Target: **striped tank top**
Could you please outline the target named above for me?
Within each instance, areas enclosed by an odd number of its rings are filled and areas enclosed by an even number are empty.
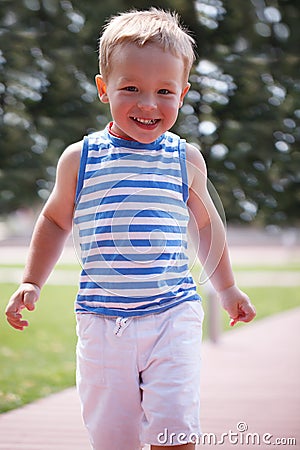
[[[117,317],[132,317],[161,312],[184,301],[200,299],[189,270],[187,253],[187,226],[189,218],[187,206],[188,190],[185,157],[185,141],[168,131],[151,144],[144,144],[115,137],[107,129],[94,133],[84,139],[78,179],[73,226],[73,235],[78,255],[81,261],[82,269],[76,303],[76,313],[92,313]]]

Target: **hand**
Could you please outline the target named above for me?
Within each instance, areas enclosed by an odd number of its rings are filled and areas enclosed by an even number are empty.
[[[38,299],[40,295],[40,289],[37,285],[30,283],[22,283],[18,289],[11,297],[8,304],[5,312],[7,317],[7,320],[12,327],[19,330],[22,330],[29,325],[27,321],[22,319],[21,311],[25,308],[30,311],[33,311],[35,308],[35,304]]]
[[[230,326],[234,326],[238,321],[245,322],[250,322],[256,316],[256,312],[254,307],[251,303],[249,297],[236,286],[234,285],[222,291],[218,294],[223,307],[228,313],[231,319]]]

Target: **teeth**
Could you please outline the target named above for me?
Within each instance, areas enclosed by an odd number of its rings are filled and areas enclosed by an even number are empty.
[[[155,124],[157,120],[155,119],[145,119],[134,117],[134,120],[143,124],[149,125],[154,124]]]

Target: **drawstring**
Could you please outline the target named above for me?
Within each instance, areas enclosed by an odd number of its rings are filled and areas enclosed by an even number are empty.
[[[121,336],[132,320],[131,318],[126,318],[118,317],[116,320],[116,322],[114,330],[114,334],[117,336]]]

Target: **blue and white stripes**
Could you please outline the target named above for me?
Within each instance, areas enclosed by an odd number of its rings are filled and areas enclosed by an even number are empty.
[[[151,144],[143,144],[114,137],[106,129],[85,137],[82,155],[77,190],[77,201],[74,216],[74,234],[83,267],[76,304],[76,312],[90,312],[112,316],[137,316],[162,311],[183,301],[199,299],[194,283],[190,275],[186,256],[188,212],[186,204],[188,192],[185,158],[185,142],[175,135],[168,132]]]

